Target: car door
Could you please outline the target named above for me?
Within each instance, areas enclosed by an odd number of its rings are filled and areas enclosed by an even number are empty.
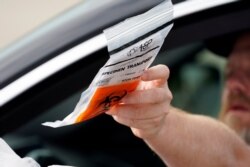
[[[79,98],[80,94],[90,83],[96,73],[108,58],[106,43],[102,30],[132,16],[143,12],[162,2],[149,0],[121,1],[108,1],[86,13],[84,4],[80,5],[51,22],[2,52],[4,58],[0,62],[0,84],[1,88],[0,101],[1,106],[0,125],[0,133],[8,141],[12,141],[13,146],[20,155],[26,155],[31,152],[43,148],[53,152],[53,156],[61,160],[66,164],[76,165],[87,164],[95,165],[102,164],[117,166],[123,164],[127,166],[164,166],[160,159],[140,140],[132,135],[129,129],[117,124],[109,117],[104,114],[81,124],[57,129],[52,129],[41,126],[41,122],[57,120],[63,118],[72,111]],[[166,39],[162,49],[155,63],[167,64],[171,70],[171,74],[178,74],[179,69],[187,63],[194,60],[194,55],[201,51],[205,46],[205,40],[249,27],[249,6],[247,2],[225,0],[220,2],[214,1],[210,3],[201,3],[201,1],[187,1],[174,4],[174,28]],[[26,144],[22,147],[18,140],[24,140]],[[177,83],[173,82],[173,91]],[[29,143],[31,139],[34,143]]]

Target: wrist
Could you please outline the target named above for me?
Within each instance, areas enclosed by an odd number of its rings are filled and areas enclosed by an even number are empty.
[[[171,126],[175,125],[173,123],[177,121],[178,117],[178,116],[173,107],[170,107],[169,112],[168,111],[162,120],[160,127],[158,127],[157,131],[153,134],[155,135],[147,136],[149,137],[142,139],[151,146],[156,147],[161,147],[161,145],[167,144],[166,143],[162,141],[168,141],[168,138],[170,138],[169,133],[170,135],[172,130],[173,132],[174,128]]]
[[[154,152],[160,156],[163,161],[167,164],[169,163],[172,164],[173,159],[175,163],[175,157],[172,156],[174,155],[178,155],[179,153],[179,149],[175,149],[180,146],[179,139],[175,137],[179,134],[182,133],[181,127],[186,123],[183,118],[185,118],[187,114],[184,112],[180,110],[173,107],[170,107],[168,114],[165,116],[164,121],[161,128],[159,130],[157,134],[149,138],[144,139],[144,140]],[[181,137],[184,135],[180,135]]]

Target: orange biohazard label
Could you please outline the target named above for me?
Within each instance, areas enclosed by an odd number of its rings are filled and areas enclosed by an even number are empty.
[[[113,106],[119,103],[120,100],[130,92],[134,91],[138,85],[139,84],[139,80],[134,80],[136,81],[132,81],[114,85],[98,87],[95,92],[90,101],[88,106],[86,110],[79,115],[76,120],[76,124],[77,123],[87,120],[107,111]]]
[[[109,110],[114,106],[119,104],[120,101],[129,93],[136,89],[144,72],[153,62],[160,50],[165,38],[173,26],[172,18],[173,20],[173,6],[171,0],[167,0],[150,10],[137,16],[135,16],[109,28],[104,30],[104,35],[106,39],[103,39],[103,36],[97,40],[107,44],[107,48],[110,56],[104,66],[100,69],[88,88],[83,92],[82,92],[79,100],[72,113],[71,113],[62,120],[57,120],[53,122],[45,122],[43,125],[55,128],[70,125],[88,120]],[[93,39],[93,41],[97,39]]]

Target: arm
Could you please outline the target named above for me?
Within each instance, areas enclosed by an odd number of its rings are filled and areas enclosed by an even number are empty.
[[[142,82],[137,91],[131,93],[123,99],[121,103],[113,108],[108,114],[112,115],[115,120],[120,123],[130,127],[132,131],[136,136],[141,138],[161,157],[163,161],[171,167],[187,166],[198,167],[210,167],[235,166],[242,167],[249,166],[250,162],[250,152],[248,146],[233,132],[221,123],[211,118],[203,116],[192,115],[170,106],[172,95],[166,83],[169,75],[169,70],[164,65],[158,65],[146,71],[142,78]]]
[[[146,143],[156,152],[157,152],[164,162],[171,167],[189,166],[196,167],[202,166],[203,167],[231,167],[229,166],[245,167],[249,166],[250,162],[249,160],[250,152],[248,147],[234,132],[229,129],[223,124],[211,118],[203,116],[197,115],[193,115],[185,113],[175,108],[171,108],[160,133],[158,133],[156,137],[145,139]]]

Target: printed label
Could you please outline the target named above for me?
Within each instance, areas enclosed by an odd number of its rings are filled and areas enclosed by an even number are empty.
[[[94,85],[96,88],[87,108],[78,116],[75,122],[78,123],[89,119],[109,110],[113,106],[117,104],[126,94],[135,90],[139,83],[141,76],[143,72],[152,62],[158,53],[163,42],[162,38],[157,34],[155,34],[123,50],[112,55],[109,60],[102,69],[98,72]]]

